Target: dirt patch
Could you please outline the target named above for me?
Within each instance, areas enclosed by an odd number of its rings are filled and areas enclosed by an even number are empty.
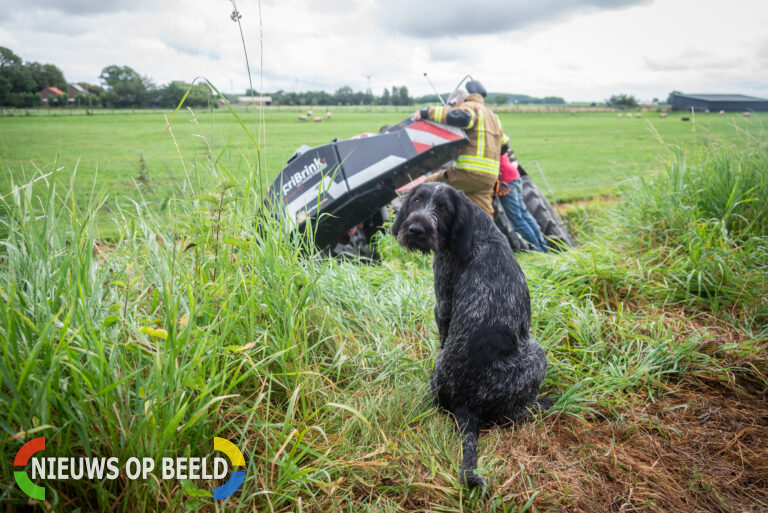
[[[638,410],[603,413],[583,422],[569,416],[547,419],[542,422],[500,431],[497,453],[510,462],[500,483],[500,494],[515,496],[520,506],[538,493],[533,502],[533,511],[605,512],[641,511],[646,512],[694,511],[733,512],[768,512],[768,402],[763,398],[757,399],[738,396],[730,390],[686,384],[677,387],[662,399],[638,398]]]

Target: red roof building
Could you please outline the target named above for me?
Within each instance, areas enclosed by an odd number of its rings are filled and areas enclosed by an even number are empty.
[[[41,93],[41,97],[43,102],[48,102],[48,96],[54,96],[65,95],[65,93],[59,89],[53,86],[49,86],[44,89]]]

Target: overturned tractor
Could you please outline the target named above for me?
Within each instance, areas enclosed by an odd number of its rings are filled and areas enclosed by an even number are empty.
[[[312,148],[304,145],[293,154],[268,191],[269,201],[280,206],[302,234],[311,225],[314,235],[314,243],[319,250],[337,254],[353,254],[375,257],[375,250],[371,246],[371,238],[388,221],[391,203],[397,208],[398,190],[451,161],[468,140],[462,129],[429,121],[413,121],[409,118],[379,134],[365,134],[346,140],[334,140],[327,144]],[[573,246],[573,240],[554,209],[524,170],[520,168],[525,203],[546,238],[556,246]],[[515,250],[529,250],[528,244],[513,228],[497,201],[495,221]]]

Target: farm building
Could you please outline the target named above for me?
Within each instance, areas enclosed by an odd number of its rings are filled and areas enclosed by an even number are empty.
[[[75,96],[80,95],[84,95],[86,96],[91,94],[88,90],[77,84],[70,84],[69,87],[68,96],[69,102],[74,102]]]
[[[238,96],[238,104],[255,104],[272,105],[272,100],[271,96]]]
[[[721,111],[730,112],[743,112],[747,111],[764,112],[768,112],[768,100],[760,98],[737,94],[677,94],[672,94],[671,105],[672,110],[683,111],[704,111],[717,112]]]
[[[42,102],[47,103],[50,96],[56,96],[65,95],[65,93],[59,89],[53,86],[49,86],[42,90],[41,93]]]

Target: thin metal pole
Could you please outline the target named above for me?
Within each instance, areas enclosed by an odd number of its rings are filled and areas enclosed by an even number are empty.
[[[440,101],[444,107],[448,108],[448,106],[445,102],[442,97],[439,93],[434,85],[429,78],[426,72],[424,72],[424,77],[426,78],[430,85],[433,89]]]

